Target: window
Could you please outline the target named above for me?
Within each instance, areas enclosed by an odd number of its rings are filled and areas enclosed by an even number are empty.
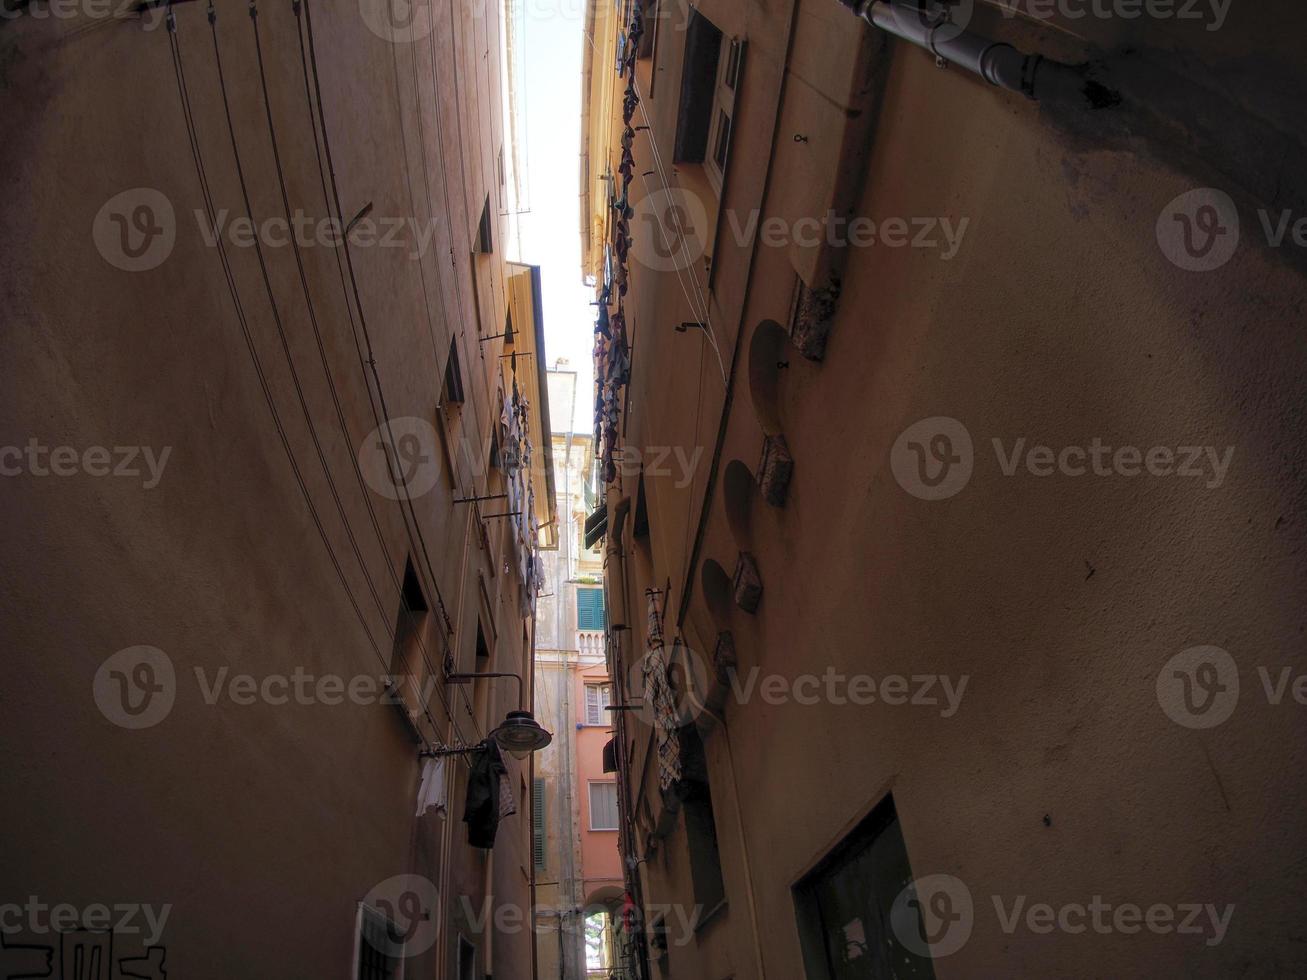
[[[451,338],[447,359],[442,397],[445,405],[461,404],[465,398],[456,338]]]
[[[682,806],[694,899],[704,910],[703,923],[727,902],[721,866],[714,810],[703,745],[695,725],[688,725],[680,731],[683,769],[682,786]]]
[[[586,702],[585,708],[586,714],[585,724],[595,726],[609,724],[608,714],[604,709],[611,705],[612,689],[611,684],[603,684],[587,684],[585,688]]]
[[[590,831],[618,831],[617,787],[615,782],[589,782],[590,817]]]
[[[897,899],[913,878],[892,797],[887,797],[794,889],[806,974],[812,980],[840,980],[848,976],[933,978],[930,958],[904,947],[890,921]],[[919,921],[924,951],[930,938]]]
[[[686,31],[685,49],[673,157],[674,163],[702,163],[705,157],[719,73],[719,60],[723,42],[722,32],[704,16],[692,8]]]
[[[493,252],[493,222],[489,194],[485,199],[478,227],[475,251],[482,254],[489,254]]]
[[[650,57],[653,53],[655,38],[660,17],[659,4],[658,0],[638,0],[643,18],[643,31],[637,51],[637,58],[642,59]]]
[[[388,918],[376,909],[360,904],[358,908],[355,945],[356,949],[354,976],[357,980],[402,980],[405,951],[403,934]]]
[[[637,538],[647,538],[649,534],[649,522],[644,483],[642,470],[639,480],[632,526],[632,535]]]
[[[577,615],[577,629],[583,631],[598,631],[604,629],[605,617],[603,590],[599,588],[588,588],[578,587],[576,591]]]
[[[391,682],[410,718],[414,719],[421,713],[422,703],[420,692],[420,668],[423,662],[423,639],[428,609],[419,580],[410,558],[406,563],[401,589],[399,609],[396,618],[393,647],[389,670]]]
[[[458,980],[476,980],[476,947],[460,935],[458,945]]]
[[[538,777],[533,780],[532,810],[533,818],[532,841],[533,864],[536,872],[543,872],[546,868],[546,846],[547,838],[545,808],[546,804],[546,780]]]
[[[693,888],[696,903],[701,904],[707,915],[725,901],[725,890],[722,876],[714,812],[708,782],[687,781],[685,785],[687,793],[683,805]]]
[[[710,151],[704,163],[719,194],[726,171],[739,71],[742,54],[742,43],[737,40],[722,38],[718,59],[718,71],[713,96],[712,119],[708,147]]]

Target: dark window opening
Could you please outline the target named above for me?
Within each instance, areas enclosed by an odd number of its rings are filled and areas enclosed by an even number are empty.
[[[698,11],[692,9],[686,31],[685,51],[675,136],[673,160],[677,163],[703,163],[706,153],[722,39],[722,32]]]
[[[487,194],[483,207],[479,224],[475,251],[482,254],[489,254],[493,252],[493,237],[492,233],[493,225],[489,196]]]
[[[694,899],[703,909],[703,922],[727,901],[721,866],[717,831],[706,757],[702,740],[695,724],[690,724],[680,729],[682,771],[681,796]],[[682,694],[689,691],[688,678],[679,654],[680,648],[678,643],[674,648],[669,679],[674,690]]]
[[[446,405],[457,404],[462,404],[465,398],[463,383],[457,345],[457,338],[452,338],[450,344],[446,365],[443,392],[443,399]]]
[[[741,60],[742,46],[740,41],[732,40],[729,45],[727,64],[723,73],[723,83],[729,90],[734,91],[736,87]]]
[[[890,916],[894,914],[901,930],[904,910],[919,908],[900,898],[913,879],[902,833],[892,797],[888,796],[794,889],[806,975],[811,980],[850,980],[854,978],[934,977],[930,958],[904,946]],[[927,951],[930,940],[917,910],[912,922],[921,951]]]
[[[359,934],[357,938],[358,958],[356,965],[357,980],[392,980],[402,976],[403,950],[404,944],[403,933],[387,918],[379,912],[366,906],[361,906],[359,921]]]
[[[396,620],[391,666],[391,672],[397,676],[412,672],[412,668],[419,653],[422,626],[429,610],[418,578],[413,567],[411,559],[407,559],[401,588],[400,605]]]
[[[643,32],[636,52],[637,58],[642,59],[650,57],[653,52],[655,36],[659,15],[659,0],[639,0],[643,19]]]
[[[458,980],[476,980],[476,947],[460,935],[458,946]]]
[[[649,537],[649,523],[643,475],[641,472],[637,490],[632,529],[633,535],[638,538]]]
[[[687,791],[683,805],[695,902],[703,907],[705,914],[710,913],[725,900],[725,888],[721,870],[719,848],[710,789],[706,781],[691,781],[686,784]]]
[[[730,118],[724,110],[720,108],[717,111],[718,118],[715,133],[715,139],[712,151],[713,159],[719,171],[724,172],[726,163],[731,123]]]

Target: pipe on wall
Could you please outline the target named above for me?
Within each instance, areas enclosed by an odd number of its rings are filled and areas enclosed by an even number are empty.
[[[1102,82],[1092,78],[1090,66],[1071,66],[967,30],[949,19],[950,7],[932,0],[924,0],[924,7],[905,0],[840,0],[841,4],[871,25],[934,54],[941,63],[954,64],[980,76],[993,85],[1019,93],[1032,100],[1077,103],[1092,109],[1108,108],[1119,103],[1119,95]]]

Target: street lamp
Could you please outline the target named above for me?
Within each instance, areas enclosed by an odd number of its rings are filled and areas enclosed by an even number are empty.
[[[468,683],[480,678],[512,678],[518,682],[519,697],[517,710],[509,711],[501,724],[490,732],[489,736],[498,746],[518,759],[525,759],[532,753],[548,746],[552,740],[552,734],[543,728],[523,706],[524,685],[520,675],[510,672],[455,672],[444,675],[448,683]]]

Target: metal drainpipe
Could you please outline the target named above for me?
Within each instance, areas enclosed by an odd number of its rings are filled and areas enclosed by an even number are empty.
[[[979,35],[951,22],[949,6],[930,0],[920,7],[905,0],[838,0],[841,4],[871,25],[934,54],[940,63],[955,64],[980,76],[992,84],[1019,93],[1032,100],[1051,100],[1078,103],[1087,108],[1102,108],[1117,104],[1121,98],[1106,85],[1091,78],[1088,66],[1071,66],[1034,54],[1023,52],[1012,45]]]

